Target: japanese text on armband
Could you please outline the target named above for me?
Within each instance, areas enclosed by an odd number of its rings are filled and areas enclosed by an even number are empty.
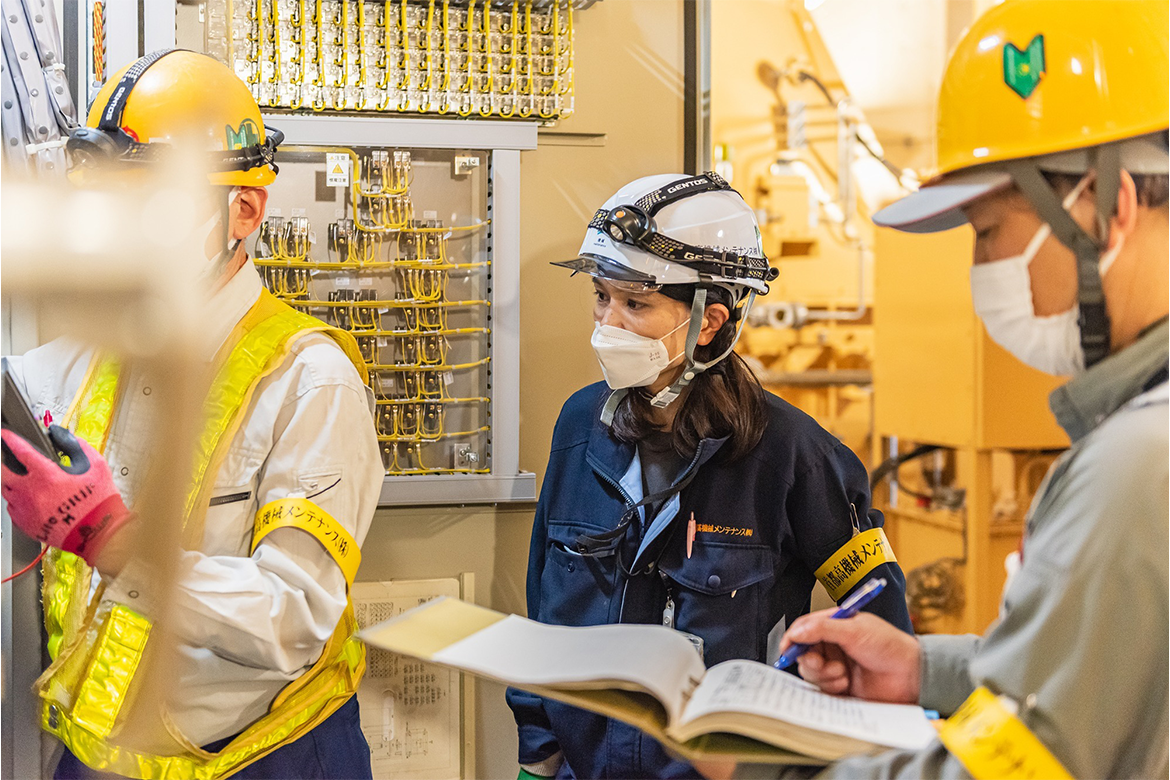
[[[341,569],[348,584],[352,584],[361,561],[360,549],[351,534],[330,515],[310,500],[303,498],[285,498],[270,502],[261,507],[255,518],[252,545],[253,552],[266,535],[277,528],[290,527],[308,532],[322,544]]]
[[[838,601],[880,564],[888,562],[896,562],[896,557],[882,528],[874,528],[856,535],[829,557],[815,573],[816,578],[820,581],[834,601]]]
[[[1010,701],[1006,703],[985,687],[980,686],[941,728],[939,737],[950,753],[958,758],[976,780],[989,780],[993,778],[1048,778],[1062,780],[1072,777],[1059,761],[1013,712]]]

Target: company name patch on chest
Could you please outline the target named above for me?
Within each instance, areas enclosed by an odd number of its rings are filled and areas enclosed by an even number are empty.
[[[754,534],[754,529],[745,527],[737,527],[718,524],[698,523],[695,528],[698,533],[704,533],[737,537],[752,537]]]

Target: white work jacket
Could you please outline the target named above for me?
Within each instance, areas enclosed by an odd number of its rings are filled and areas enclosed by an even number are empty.
[[[261,380],[216,479],[202,542],[197,551],[183,551],[179,557],[174,602],[166,606],[168,624],[180,639],[179,657],[168,709],[177,728],[196,746],[238,733],[265,714],[277,693],[317,660],[346,607],[346,583],[339,567],[315,537],[294,528],[275,529],[250,553],[255,513],[268,502],[292,496],[308,497],[344,526],[360,545],[370,527],[384,476],[372,415],[374,399],[348,358],[327,335],[313,333],[298,340],[280,368]],[[151,465],[166,454],[146,450],[152,425],[165,424],[169,403],[131,370],[120,378],[122,398],[111,424],[105,455],[121,494],[132,509]],[[59,339],[10,361],[39,419],[47,409],[60,422],[83,381],[92,353],[86,346]],[[263,286],[251,260],[209,302],[202,350],[208,362],[259,297]],[[152,602],[152,586],[144,569],[132,561],[108,586],[105,597],[127,605],[153,620],[162,606]],[[147,747],[157,752],[175,752],[174,743],[164,739]],[[140,528],[149,533],[150,518],[139,518]]]

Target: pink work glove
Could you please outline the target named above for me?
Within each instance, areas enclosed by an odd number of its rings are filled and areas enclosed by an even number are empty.
[[[60,426],[54,425],[48,429],[49,437],[58,450],[69,457],[70,465],[66,466],[43,455],[22,437],[8,429],[0,432],[3,441],[2,476],[2,493],[9,505],[9,514],[14,524],[31,537],[45,544],[76,554],[92,566],[105,543],[131,516],[113,482],[108,464],[90,445]]]

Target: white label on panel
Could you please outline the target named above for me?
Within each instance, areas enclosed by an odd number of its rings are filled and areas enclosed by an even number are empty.
[[[326,153],[326,186],[349,186],[350,182],[350,159],[348,155],[343,153]]]

